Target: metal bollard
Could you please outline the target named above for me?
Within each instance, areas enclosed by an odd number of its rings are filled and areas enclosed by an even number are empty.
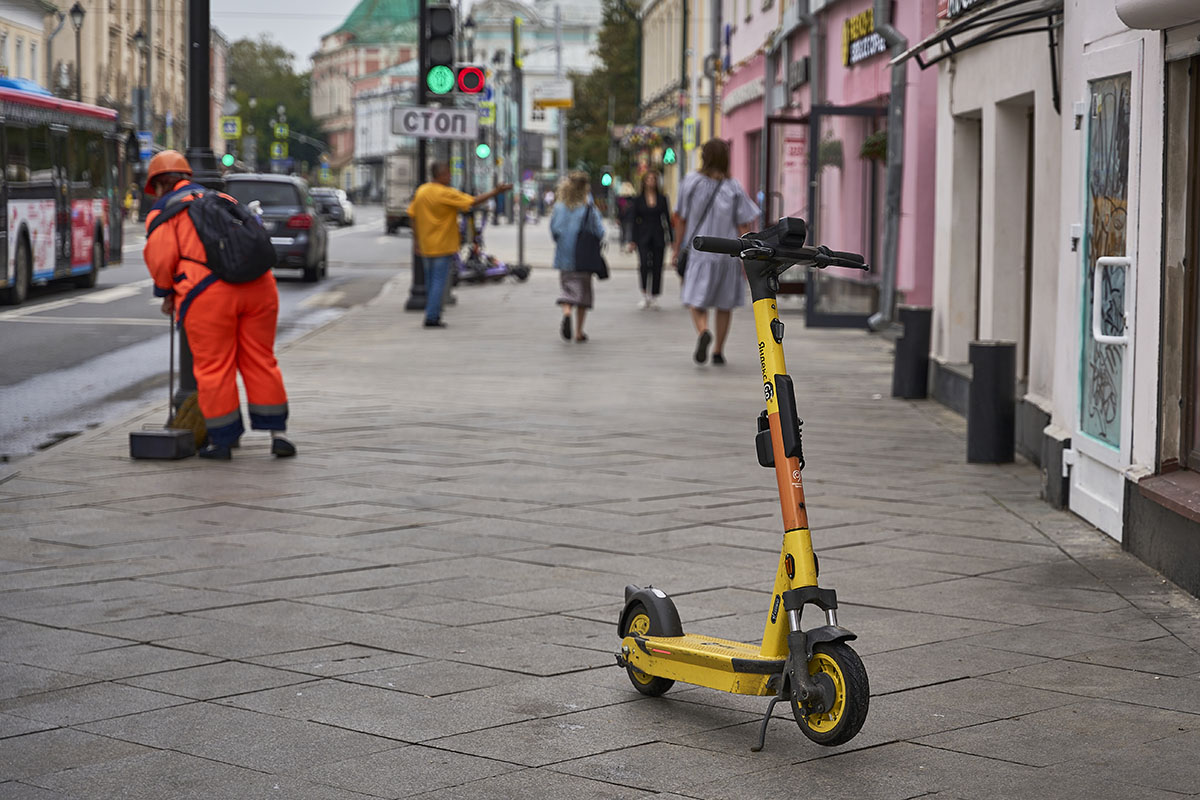
[[[969,394],[967,421],[967,463],[1008,463],[1014,461],[1016,343],[1009,341],[974,341],[969,344],[969,356],[973,371]]]
[[[929,358],[931,331],[932,307],[902,305],[897,308],[899,322],[903,328],[903,335],[896,341],[892,385],[892,396],[907,399],[925,399],[928,393]]]

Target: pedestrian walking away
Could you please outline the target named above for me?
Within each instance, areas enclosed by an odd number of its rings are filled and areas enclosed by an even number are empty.
[[[638,308],[657,308],[662,289],[663,260],[667,243],[673,239],[671,224],[669,199],[661,190],[659,174],[651,169],[643,176],[641,193],[633,199],[629,210],[630,234],[627,248],[631,251],[636,248],[639,254],[639,287],[642,293]]]
[[[162,309],[165,314],[175,313],[191,348],[199,402],[208,430],[209,443],[197,452],[203,458],[228,460],[244,431],[236,379],[240,372],[247,396],[251,428],[271,431],[271,453],[281,457],[295,456],[296,448],[285,434],[288,415],[287,395],[273,350],[279,302],[274,276],[270,269],[252,280],[236,284],[219,279],[207,265],[207,251],[188,213],[170,213],[168,206],[192,203],[205,188],[188,180],[193,171],[183,155],[171,149],[156,154],[149,164],[145,193],[159,198],[146,217],[147,239],[143,256],[154,282],[154,295],[163,298]],[[155,224],[156,218],[165,214],[163,222]]]
[[[434,162],[429,170],[433,180],[420,185],[408,208],[417,250],[424,265],[426,296],[424,326],[428,328],[446,327],[441,318],[443,301],[451,265],[461,246],[458,215],[509,191],[512,184],[500,184],[490,191],[474,197],[450,186],[451,170],[446,162]]]
[[[673,219],[674,241],[672,264],[679,268],[681,250],[687,254],[681,293],[682,303],[688,307],[698,336],[693,356],[696,363],[703,365],[708,359],[710,345],[713,365],[725,365],[724,347],[730,328],[733,308],[744,305],[746,281],[740,260],[732,256],[696,251],[691,244],[694,237],[700,235],[735,238],[751,231],[761,212],[736,180],[729,178],[729,144],[723,140],[711,139],[702,146],[700,170],[686,176],[679,187],[679,202]],[[714,308],[715,338],[709,324],[708,312]]]
[[[583,330],[588,311],[593,305],[592,272],[575,269],[575,250],[580,232],[586,230],[603,239],[605,230],[601,216],[590,200],[588,173],[576,171],[569,174],[559,187],[550,222],[551,235],[555,243],[554,267],[560,271],[560,296],[557,301],[562,310],[560,329],[562,338],[568,341],[585,342],[588,338]],[[572,331],[572,311],[576,316]]]

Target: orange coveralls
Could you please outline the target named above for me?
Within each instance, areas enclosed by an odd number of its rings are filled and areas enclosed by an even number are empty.
[[[205,418],[211,443],[221,446],[234,444],[245,430],[241,415],[236,376],[240,371],[246,390],[252,429],[285,431],[288,413],[287,396],[273,350],[279,301],[275,280],[271,270],[252,282],[233,284],[219,280],[199,286],[212,272],[204,265],[207,255],[188,214],[179,212],[148,236],[143,255],[153,280],[155,296],[165,297],[174,292],[178,324],[185,330],[193,356],[193,371],[197,382],[199,407]],[[172,193],[189,187],[204,188],[181,180],[170,193],[159,200],[146,217],[147,231]]]

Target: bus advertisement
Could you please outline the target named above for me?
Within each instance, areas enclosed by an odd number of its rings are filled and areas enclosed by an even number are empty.
[[[95,286],[99,269],[121,260],[123,211],[118,192],[122,133],[115,110],[58,98],[34,85],[16,87],[17,81],[0,80],[0,184],[0,304],[17,305],[24,301],[31,286],[69,278],[81,289]]]

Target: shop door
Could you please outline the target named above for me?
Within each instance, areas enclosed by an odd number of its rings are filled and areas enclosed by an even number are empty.
[[[1092,53],[1084,58],[1086,89],[1083,134],[1083,237],[1080,248],[1080,306],[1079,399],[1073,443],[1076,461],[1071,478],[1070,509],[1113,537],[1121,539],[1125,471],[1131,463],[1133,346],[1136,284],[1138,165],[1140,150],[1141,70],[1142,46],[1139,42]]]

